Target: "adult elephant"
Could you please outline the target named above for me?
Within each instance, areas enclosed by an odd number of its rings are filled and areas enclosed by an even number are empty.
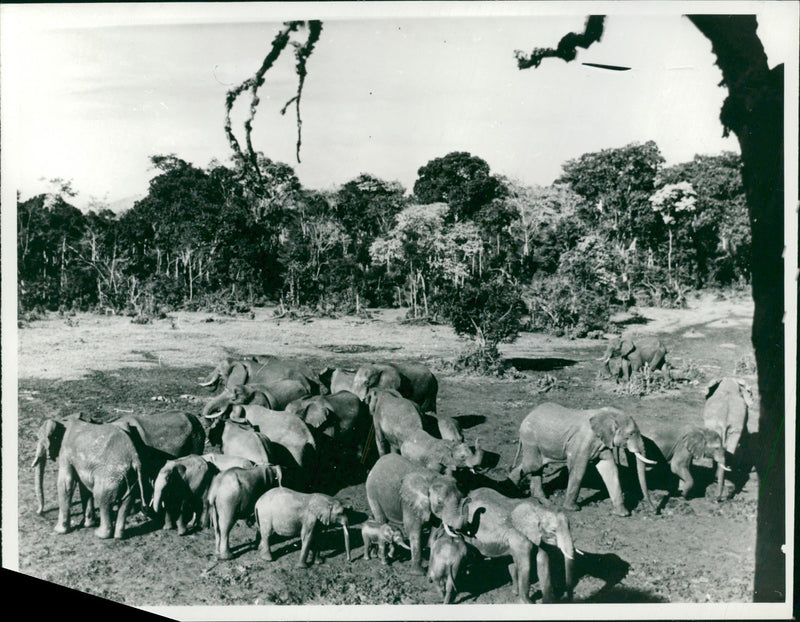
[[[543,602],[553,602],[554,598],[550,573],[550,554],[543,544],[559,547],[564,556],[567,594],[571,597],[573,585],[575,552],[568,519],[563,512],[556,512],[535,502],[511,499],[490,488],[479,488],[470,493],[468,526],[465,530],[465,540],[486,557],[501,557],[510,555],[513,561],[509,568],[513,588],[518,594],[519,600],[524,603],[532,602],[529,595],[531,566],[534,551],[536,555],[537,570]]]
[[[678,478],[678,490],[684,498],[688,497],[694,485],[694,479],[691,473],[692,460],[711,459],[724,471],[729,471],[725,461],[725,450],[721,438],[717,432],[700,426],[692,425],[681,427],[668,424],[664,425],[655,424],[649,427],[646,438],[652,440],[658,449],[660,455],[656,456],[651,455],[663,467],[668,467],[669,471]]]
[[[439,383],[429,368],[424,365],[416,363],[380,363],[362,366],[357,371],[353,380],[353,391],[361,400],[365,400],[370,389],[377,388],[391,389],[396,391],[402,396],[416,403],[420,408],[422,412],[436,412],[436,401]]]
[[[747,424],[749,409],[753,405],[751,389],[741,380],[730,377],[725,377],[711,382],[706,389],[703,416],[704,426],[720,435],[726,452],[730,455],[731,460],[735,460],[738,456],[742,439],[747,432]],[[725,470],[718,461],[717,476],[717,499],[722,501],[723,495]]]
[[[605,408],[586,410],[570,409],[555,403],[544,403],[531,410],[520,426],[520,440],[514,462],[522,451],[521,463],[509,473],[510,480],[518,485],[525,474],[531,476],[530,488],[532,496],[547,503],[542,484],[542,474],[544,466],[549,463],[566,463],[569,472],[568,485],[563,506],[567,510],[578,511],[577,499],[585,472],[590,463],[595,465],[605,484],[614,508],[614,514],[621,516],[630,516],[629,510],[625,507],[617,467],[619,448],[625,448],[636,456],[637,473],[643,496],[655,512],[655,507],[650,497],[645,476],[645,464],[656,464],[644,456],[645,451],[642,436],[634,419],[616,408]]]
[[[340,391],[332,394],[306,397],[294,401],[286,407],[286,412],[295,415],[305,422],[309,427],[318,432],[363,450],[370,424],[370,415],[367,405],[350,391]]]
[[[246,422],[269,439],[269,451],[271,462],[292,469],[305,480],[310,481],[316,470],[317,464],[316,442],[308,426],[300,418],[284,411],[275,411],[259,406],[234,406],[219,412],[206,415],[207,420],[216,420],[220,423]],[[226,417],[231,420],[226,422]]]
[[[380,523],[391,523],[403,526],[410,543],[412,571],[421,574],[422,528],[438,518],[449,536],[462,530],[466,523],[468,498],[464,498],[454,479],[423,467],[396,454],[388,454],[381,457],[372,468],[366,480],[366,495],[374,519]]]
[[[114,425],[87,423],[73,415],[64,423],[50,419],[43,423],[38,432],[35,456],[32,465],[35,470],[35,494],[38,502],[37,513],[42,514],[44,506],[43,483],[47,457],[58,462],[58,474],[57,487],[59,512],[54,530],[58,533],[67,533],[70,529],[70,507],[75,485],[78,484],[83,512],[83,523],[85,527],[95,526],[93,511],[95,504],[99,511],[100,523],[94,534],[101,538],[122,538],[126,519],[133,499],[134,488],[138,485],[141,503],[145,507],[142,477],[142,465],[134,442],[123,430]],[[116,520],[113,519],[113,507],[118,504]]]
[[[121,428],[143,443],[153,458],[160,462],[158,468],[162,467],[164,461],[192,454],[203,454],[206,437],[205,430],[200,420],[195,415],[174,411],[145,416],[146,415],[128,415],[115,420],[111,424]]]
[[[415,433],[423,430],[423,424],[418,405],[410,400],[403,397],[399,392],[390,389],[374,388],[366,394],[366,403],[373,420],[373,429],[378,453],[380,457],[389,452],[400,453],[400,448],[404,441],[409,438]]]
[[[258,405],[274,410],[283,410],[292,402],[310,395],[306,388],[306,384],[295,379],[280,380],[270,385],[262,384],[254,384],[226,386],[220,394],[208,400],[202,412],[203,416],[213,412],[217,412],[231,405]]]
[[[619,356],[623,378],[629,380],[632,372],[636,372],[642,369],[646,363],[651,370],[663,369],[669,378],[669,364],[666,360],[667,349],[659,339],[653,338],[646,338],[636,339],[615,337],[609,341],[601,361],[606,372],[611,374],[609,363],[612,358]]]
[[[295,380],[301,383],[308,394],[321,394],[321,382],[319,376],[305,362],[269,355],[260,355],[244,359],[225,358],[221,360],[212,372],[199,384],[204,387],[215,388],[221,384],[227,387],[246,384],[265,385],[269,386],[284,380]]]

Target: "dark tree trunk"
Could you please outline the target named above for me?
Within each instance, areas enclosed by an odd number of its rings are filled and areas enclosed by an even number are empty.
[[[785,508],[785,407],[783,299],[784,198],[783,121],[783,64],[769,70],[763,46],[757,34],[757,19],[751,15],[720,16],[694,15],[688,17],[710,41],[729,93],[721,112],[721,123],[736,134],[741,147],[743,166],[742,177],[748,205],[752,236],[751,272],[755,312],[753,321],[752,338],[757,361],[760,410],[758,439],[755,453],[759,484],[754,597],[757,602],[784,601],[787,597],[785,581],[785,556],[780,547],[786,542]]]

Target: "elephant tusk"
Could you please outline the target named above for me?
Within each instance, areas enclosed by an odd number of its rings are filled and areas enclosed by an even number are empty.
[[[731,472],[732,470],[732,469],[724,465],[720,465],[720,466],[723,470],[727,472]]]
[[[443,522],[442,524],[445,531],[448,535],[454,538],[456,538],[457,537],[455,533],[449,528],[447,524]]]
[[[648,459],[641,454],[637,452],[633,452],[637,459],[646,464],[654,465],[658,464],[656,463],[658,462]]]
[[[198,383],[199,386],[206,387],[210,386],[215,383],[217,379],[211,379],[213,380]]]
[[[224,411],[220,411],[214,414],[202,415],[207,419],[215,419],[223,415]]]
[[[573,557],[569,555],[565,552],[562,551],[564,557],[570,560],[574,560],[574,557]]]
[[[403,548],[410,551],[411,550],[410,546],[406,544],[403,542],[398,542],[397,544]]]
[[[575,553],[582,556],[586,554],[575,546],[574,549]]]

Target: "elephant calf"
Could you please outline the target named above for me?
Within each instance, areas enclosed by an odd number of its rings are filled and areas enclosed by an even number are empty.
[[[281,467],[269,465],[260,465],[250,469],[232,468],[220,473],[213,479],[207,496],[208,512],[215,535],[216,553],[220,559],[230,559],[232,555],[229,546],[229,534],[236,521],[240,519],[249,519],[253,514],[256,502],[264,492],[276,485],[281,486]]]
[[[255,512],[257,528],[256,542],[260,541],[259,549],[266,560],[273,561],[269,540],[272,533],[284,536],[301,535],[301,553],[297,565],[303,568],[313,564],[318,548],[317,539],[319,526],[326,527],[337,523],[342,526],[347,561],[351,561],[348,525],[348,509],[338,500],[322,493],[302,493],[286,488],[275,488],[264,493],[255,504]]]
[[[462,564],[467,554],[467,548],[463,538],[450,536],[445,533],[443,528],[439,527],[430,536],[430,557],[428,575],[429,580],[435,584],[444,598],[444,605],[452,602],[454,595],[458,592],[456,581]]]
[[[423,466],[441,473],[447,472],[451,473],[458,468],[467,468],[472,471],[482,463],[483,457],[483,452],[479,447],[479,438],[475,443],[475,447],[473,451],[466,443],[434,438],[423,430],[418,430],[401,443],[400,454],[404,457]]]
[[[364,559],[370,559],[370,551],[373,546],[377,549],[379,558],[384,565],[388,564],[388,559],[394,556],[395,548],[395,544],[410,551],[410,547],[405,544],[401,529],[387,523],[380,523],[374,520],[369,520],[361,525],[361,531],[364,548]],[[388,548],[388,558],[387,556],[387,546]]]
[[[193,455],[168,461],[160,470],[155,480],[152,507],[157,512],[163,507],[165,511],[164,529],[173,529],[177,521],[178,535],[185,535],[187,531],[187,517],[194,516],[194,525],[199,528],[208,527],[207,502],[208,489],[213,478],[219,472],[218,468],[200,456]]]

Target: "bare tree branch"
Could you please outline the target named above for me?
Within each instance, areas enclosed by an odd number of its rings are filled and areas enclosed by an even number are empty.
[[[537,68],[543,59],[550,57],[560,58],[568,63],[576,58],[576,48],[580,47],[586,49],[600,40],[604,31],[604,15],[592,15],[587,18],[583,34],[572,32],[564,35],[556,48],[535,48],[528,56],[520,50],[515,50],[514,53],[519,69],[526,69],[532,67]]]

